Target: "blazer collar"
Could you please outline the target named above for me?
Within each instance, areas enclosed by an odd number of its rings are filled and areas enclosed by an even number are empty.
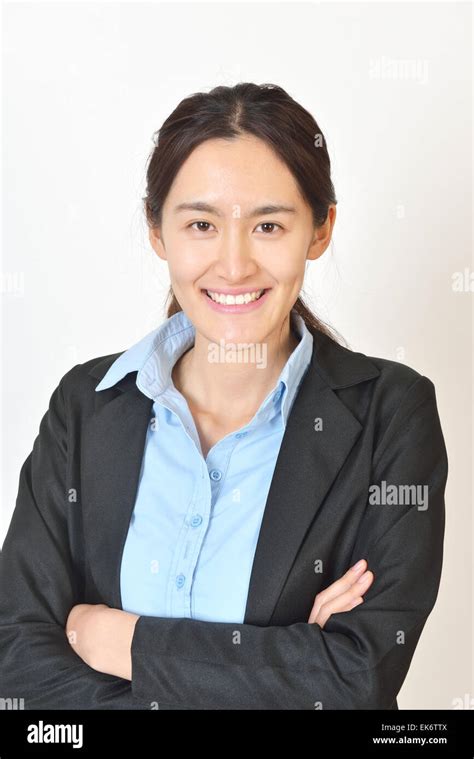
[[[269,490],[253,563],[244,622],[248,624],[268,625],[275,611],[281,592],[308,528],[316,516],[328,491],[362,431],[362,425],[337,395],[336,390],[376,378],[381,372],[368,357],[343,347],[324,334],[318,332],[314,336],[311,363],[304,377],[288,418]],[[101,598],[110,606],[121,609],[120,570],[123,551],[137,492],[147,428],[151,418],[153,402],[136,387],[136,371],[129,373],[111,388],[100,394],[102,406],[96,398],[96,411],[86,420],[82,440],[82,496],[90,569]],[[101,380],[111,364],[121,354],[114,354],[100,359],[87,374]],[[315,418],[322,418],[324,433],[315,431]]]

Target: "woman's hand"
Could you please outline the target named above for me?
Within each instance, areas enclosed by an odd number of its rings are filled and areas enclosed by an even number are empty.
[[[97,671],[131,680],[131,646],[135,625],[140,616],[121,610],[111,608],[104,604],[78,604],[71,609],[66,624],[66,633],[70,644],[73,649],[84,662]]]
[[[374,576],[370,570],[366,571],[367,564],[366,560],[361,560],[347,571],[341,578],[316,595],[314,604],[308,622],[319,624],[322,629],[332,613],[349,611],[359,604],[363,602],[362,594],[366,592],[373,582]]]

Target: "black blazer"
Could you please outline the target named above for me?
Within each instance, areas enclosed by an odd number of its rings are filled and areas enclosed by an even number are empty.
[[[135,386],[136,371],[128,374],[117,386],[96,394],[95,387],[119,353],[77,364],[63,376],[52,395],[31,452],[21,468],[16,505],[0,558],[0,698],[24,698],[24,709],[398,709],[396,697],[405,678],[421,632],[437,598],[442,566],[445,517],[444,494],[448,465],[433,383],[407,365],[350,351],[320,333],[315,336],[312,360],[292,407],[274,471],[253,564],[244,623],[216,623],[187,618],[139,617],[132,642],[132,682],[94,671],[71,649],[64,630],[69,610],[77,603],[102,603],[121,609],[120,564],[139,479],[146,432],[153,405]],[[323,628],[307,622],[316,595],[363,557],[376,576],[362,604],[350,611],[333,614]],[[405,486],[428,487],[428,508],[422,508],[419,496],[396,495],[397,504],[371,501],[369,487],[385,483],[400,494]]]

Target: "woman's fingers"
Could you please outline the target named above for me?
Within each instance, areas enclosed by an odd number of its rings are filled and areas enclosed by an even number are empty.
[[[364,558],[351,568],[339,579],[322,591],[316,595],[312,610],[310,615],[309,622],[315,621],[320,609],[322,605],[337,597],[351,588],[352,586],[364,572],[367,566],[367,562]]]
[[[372,583],[374,578],[373,573],[369,570],[347,591],[340,596],[325,603],[321,606],[315,621],[323,628],[330,616],[335,613],[349,611],[357,605],[363,602],[362,594],[366,592]]]

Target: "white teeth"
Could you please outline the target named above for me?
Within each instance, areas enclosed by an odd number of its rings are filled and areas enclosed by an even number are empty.
[[[210,298],[216,302],[226,305],[237,305],[251,302],[259,298],[264,291],[262,290],[240,294],[236,296],[221,294],[206,290],[206,291]]]

